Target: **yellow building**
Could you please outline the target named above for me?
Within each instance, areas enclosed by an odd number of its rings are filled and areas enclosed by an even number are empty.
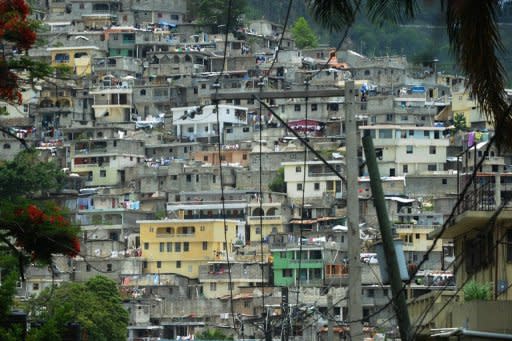
[[[142,255],[146,261],[143,272],[148,273],[173,273],[185,276],[189,278],[199,278],[199,265],[206,265],[209,261],[220,260],[226,260],[226,246],[230,256],[233,250],[232,246],[236,237],[238,220],[225,220],[227,230],[225,239],[223,219],[173,219],[171,220],[156,220],[136,221],[140,226],[140,237],[142,249]]]
[[[93,57],[97,57],[98,52],[100,49],[95,46],[78,46],[74,47],[56,47],[46,49],[50,52],[51,58],[51,67],[66,66],[71,68],[76,75],[81,76],[91,75],[92,69],[92,61]]]

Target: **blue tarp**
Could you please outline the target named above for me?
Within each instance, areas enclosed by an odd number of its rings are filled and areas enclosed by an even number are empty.
[[[177,25],[172,23],[170,23],[164,20],[159,20],[159,25],[166,26],[168,26],[170,28],[176,28]]]
[[[414,93],[424,93],[425,91],[425,87],[423,86],[414,86],[411,88],[411,92]]]

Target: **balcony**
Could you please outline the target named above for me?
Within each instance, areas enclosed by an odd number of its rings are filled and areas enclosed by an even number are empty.
[[[282,223],[281,216],[248,216],[247,219],[248,223],[253,224],[257,224],[261,221],[265,224],[280,224]]]

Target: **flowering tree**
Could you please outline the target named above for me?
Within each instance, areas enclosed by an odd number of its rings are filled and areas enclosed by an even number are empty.
[[[16,281],[23,277],[24,268],[27,263],[46,265],[51,265],[53,254],[62,254],[71,257],[77,256],[80,251],[80,243],[78,237],[79,227],[72,224],[65,210],[61,209],[57,204],[48,200],[48,194],[62,187],[64,177],[62,171],[53,163],[40,161],[37,151],[28,149],[18,154],[13,161],[0,162],[0,270],[1,274],[0,293],[0,340],[20,340],[20,331],[10,325],[8,317],[11,311],[16,287]]]
[[[31,262],[51,263],[52,254],[63,254],[73,257],[80,252],[80,244],[77,236],[79,228],[72,225],[65,212],[53,202],[49,202],[41,199],[49,190],[57,190],[62,184],[63,178],[62,173],[54,163],[40,162],[37,153],[34,149],[21,152],[13,161],[0,163],[0,240],[6,245],[19,257],[30,257]]]
[[[28,17],[30,10],[28,4],[23,0],[0,0],[0,45],[2,52],[0,56],[0,73],[3,77],[0,77],[0,100],[21,103],[22,98],[20,90],[20,80],[18,75],[13,69],[22,69],[25,62],[19,58],[14,58],[15,54],[25,51],[33,45],[36,39],[35,27],[35,23],[29,20]],[[31,66],[28,63],[27,67]]]

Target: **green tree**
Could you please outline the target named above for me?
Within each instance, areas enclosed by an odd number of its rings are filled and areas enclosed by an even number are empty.
[[[451,50],[468,80],[467,87],[471,94],[475,97],[480,108],[495,125],[495,139],[498,144],[512,146],[512,135],[508,133],[512,127],[512,116],[504,93],[505,81],[506,77],[499,56],[504,51],[503,44],[498,27],[497,16],[499,9],[499,1],[461,0],[459,1],[448,1],[438,9],[437,15],[445,21]],[[314,18],[331,31],[344,31],[353,25],[361,12],[365,13],[371,22],[378,25],[386,23],[402,23],[415,17],[418,13],[419,8],[416,0],[369,0],[362,3],[358,0],[308,0],[307,4]]]
[[[284,167],[283,169],[282,167],[278,169],[276,173],[277,173],[276,176],[269,185],[269,189],[274,192],[277,192],[286,193],[286,184],[284,180]]]
[[[233,337],[230,337],[223,333],[221,330],[217,329],[207,329],[207,330],[203,332],[196,335],[195,338],[197,340],[233,340]]]
[[[187,5],[191,14],[193,19],[197,20],[198,23],[203,24],[214,25],[218,27],[221,32],[224,31],[229,22],[229,31],[232,32],[243,26],[243,14],[245,13],[246,5],[246,0],[231,0],[231,8],[229,18],[228,20],[228,1],[224,0],[191,0]]]
[[[456,113],[454,116],[454,123],[455,131],[463,131],[467,128],[466,117],[461,113]]]
[[[60,253],[73,257],[80,251],[80,243],[77,237],[79,230],[77,226],[72,225],[65,211],[52,202],[46,199],[47,193],[61,188],[64,178],[61,170],[55,164],[39,160],[38,151],[32,150],[26,150],[17,155],[14,160],[0,163],[0,269],[1,273],[0,294],[0,325],[5,325],[4,323],[10,314],[14,304],[15,284],[21,278],[23,279],[24,267],[28,262],[47,265],[52,263],[52,254]],[[21,331],[11,326],[0,330],[0,340],[19,340]],[[46,340],[52,340],[51,333],[46,333]]]
[[[313,48],[317,47],[318,43],[318,37],[309,25],[307,21],[304,17],[299,17],[292,26],[291,30],[292,36],[295,41],[298,48],[300,49],[309,48]]]
[[[123,308],[120,295],[115,282],[102,276],[97,276],[84,283],[66,283],[59,287],[52,290],[46,289],[36,298],[31,301],[31,313],[42,321],[42,327],[30,332],[33,340],[48,340],[42,337],[52,336],[49,340],[62,340],[63,334],[69,324],[77,322],[89,340],[106,341],[120,341],[126,339],[126,330],[128,323],[128,312]]]

